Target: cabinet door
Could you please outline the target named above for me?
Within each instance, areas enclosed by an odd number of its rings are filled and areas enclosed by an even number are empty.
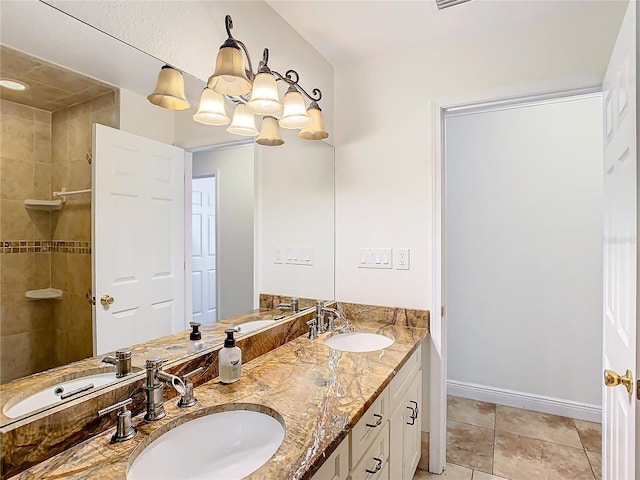
[[[394,480],[398,480],[403,478],[403,466],[404,460],[403,449],[403,445],[405,430],[405,419],[407,410],[405,405],[406,400],[401,394],[395,409],[389,419],[390,436],[389,453],[389,468],[390,478]]]
[[[313,476],[311,480],[347,480],[349,473],[349,441],[348,438],[341,442],[341,443],[320,468]]]
[[[389,425],[385,420],[382,430],[378,431],[369,448],[363,454],[354,468],[350,471],[351,480],[389,480],[389,471],[387,466],[389,455]]]
[[[422,376],[420,371],[409,387],[406,394],[404,404],[404,420],[402,423],[403,430],[402,449],[402,479],[407,480],[412,480],[416,470],[421,454],[421,429],[422,391]]]

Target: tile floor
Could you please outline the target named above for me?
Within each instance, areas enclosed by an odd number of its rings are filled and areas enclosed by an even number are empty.
[[[457,397],[448,396],[447,468],[443,476],[433,475],[421,469],[427,469],[428,438],[423,438],[423,457],[413,480],[442,479],[459,480],[601,480],[601,428],[600,424],[470,400]]]

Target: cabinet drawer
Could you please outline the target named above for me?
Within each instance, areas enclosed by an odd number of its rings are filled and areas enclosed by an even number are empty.
[[[387,423],[389,412],[389,390],[387,387],[374,402],[354,427],[351,432],[350,436],[351,446],[351,451],[350,468],[357,464],[364,453],[369,447],[375,438],[384,428]]]
[[[389,429],[388,422],[384,421],[384,427],[373,440],[372,443],[362,456],[356,466],[351,469],[351,480],[388,480],[389,472],[388,468],[389,450]]]
[[[403,394],[403,393],[413,380],[421,365],[421,344],[418,347],[396,375],[391,382],[389,390],[390,392],[390,405],[398,405],[399,401]]]
[[[346,480],[349,475],[349,439],[345,438],[314,475],[311,480]]]

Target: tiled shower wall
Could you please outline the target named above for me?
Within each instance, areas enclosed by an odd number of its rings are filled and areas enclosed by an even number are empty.
[[[0,284],[2,299],[0,334],[2,351],[0,358],[0,378],[3,382],[92,355],[91,307],[85,297],[91,288],[91,194],[68,196],[63,209],[51,213],[24,209],[23,201],[27,198],[51,199],[52,192],[65,188],[70,191],[91,188],[91,123],[99,123],[117,128],[119,124],[117,91],[92,100],[52,113],[2,101],[2,166],[0,195],[2,204],[1,242],[34,241],[32,246],[4,248],[1,253]],[[24,296],[25,290],[50,287],[64,291],[60,300],[27,301]],[[26,118],[31,113],[33,134],[24,134],[30,124],[28,118],[14,119],[18,113]]]

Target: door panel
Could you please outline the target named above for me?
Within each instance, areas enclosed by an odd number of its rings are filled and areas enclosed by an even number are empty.
[[[637,248],[637,208],[636,93],[635,63],[636,53],[636,2],[630,2],[603,84],[604,96],[604,135],[605,139],[604,156],[604,257],[603,360],[604,368],[623,374],[629,369],[637,376],[636,342]],[[622,480],[635,478],[636,422],[636,408],[635,389],[630,393],[621,385],[603,388],[603,479],[608,480]]]
[[[184,151],[178,148],[97,124],[93,128],[93,246],[92,255],[96,301],[94,320],[94,354],[98,355],[126,346],[142,342],[184,329],[184,242],[182,233],[184,228]],[[114,298],[113,304],[102,306],[99,298],[106,294]]]

